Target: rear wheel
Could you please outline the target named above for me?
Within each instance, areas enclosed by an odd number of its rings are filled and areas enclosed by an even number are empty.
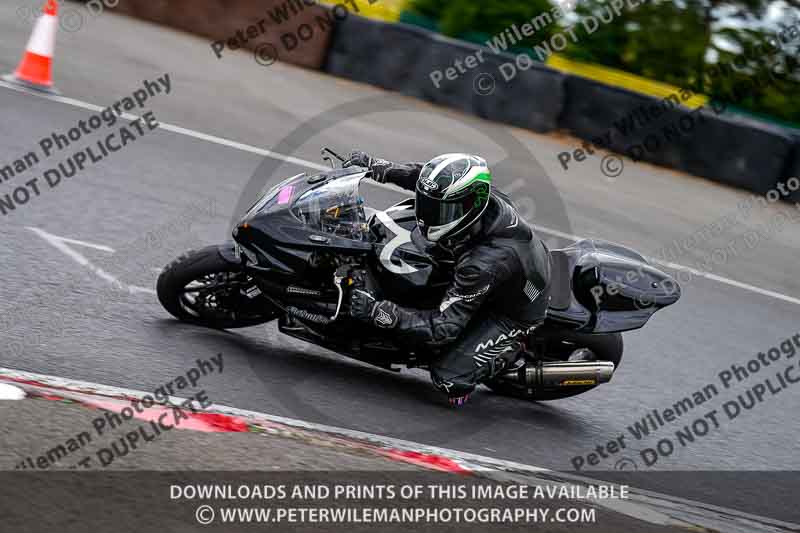
[[[621,333],[597,334],[591,334],[581,333],[544,326],[535,332],[532,341],[538,353],[546,354],[544,361],[566,361],[577,352],[582,351],[584,356],[583,361],[611,361],[615,366],[615,372],[621,362],[624,347]],[[576,386],[537,390],[530,394],[526,387],[507,379],[500,378],[484,383],[492,390],[500,394],[538,401],[547,401],[561,399],[581,394],[597,386]]]
[[[226,260],[220,254],[217,246],[210,246],[202,249],[190,251],[180,256],[164,268],[158,279],[157,292],[159,300],[165,309],[182,321],[216,329],[249,327],[267,322],[277,317],[279,313],[261,298],[251,299],[246,296],[245,291],[251,290],[256,286],[253,280],[241,267]]]

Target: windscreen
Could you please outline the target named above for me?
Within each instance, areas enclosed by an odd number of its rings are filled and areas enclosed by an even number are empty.
[[[289,178],[270,188],[247,212],[244,218],[245,220],[260,212],[269,210],[277,206],[281,206],[285,207],[289,205],[298,189],[297,185],[307,179],[305,173],[302,173]]]
[[[355,175],[333,180],[321,186],[303,193],[295,202],[292,208],[292,213],[304,223],[319,231],[350,239],[362,241],[369,240],[369,235],[366,216],[364,208],[364,201],[359,192],[359,185],[364,176],[364,172]]]

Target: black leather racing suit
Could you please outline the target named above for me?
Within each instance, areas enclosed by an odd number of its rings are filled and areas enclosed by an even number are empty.
[[[527,222],[521,218],[510,199],[493,188],[489,205],[483,215],[479,230],[453,252],[454,266],[452,281],[438,309],[424,310],[405,308],[390,303],[397,318],[392,328],[399,342],[418,348],[427,348],[436,354],[431,366],[431,375],[435,385],[452,396],[460,396],[471,392],[477,383],[491,377],[505,364],[513,363],[522,347],[520,341],[545,318],[550,296],[550,272],[549,253]],[[373,165],[373,175],[377,181],[393,183],[413,191],[423,164],[401,164],[378,160]],[[412,235],[420,238],[419,232],[415,230]]]

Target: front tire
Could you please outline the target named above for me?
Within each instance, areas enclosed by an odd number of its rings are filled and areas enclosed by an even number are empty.
[[[244,295],[242,290],[256,285],[240,265],[234,264],[222,257],[217,246],[209,246],[201,249],[189,251],[176,259],[163,269],[157,281],[157,295],[162,306],[172,315],[182,321],[206,327],[217,329],[242,328],[258,325],[273,320],[279,313],[261,298],[251,300]]]

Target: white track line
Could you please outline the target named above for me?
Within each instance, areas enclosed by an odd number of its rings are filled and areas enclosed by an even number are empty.
[[[49,244],[69,257],[73,260],[113,286],[127,289],[130,294],[141,293],[156,295],[156,291],[150,288],[143,287],[123,283],[118,278],[98,267],[82,254],[71,248],[64,243],[68,243],[99,250],[109,253],[115,253],[114,249],[110,247],[69,238],[62,237],[51,234],[39,228],[26,226],[27,229],[37,234]]]
[[[264,149],[215,136],[163,122],[159,122],[159,128],[168,131],[255,154],[280,160],[301,166],[305,166],[319,170],[326,170],[330,167]],[[71,98],[28,90],[10,83],[0,80],[0,86],[49,100],[96,112],[104,111],[105,107]],[[139,116],[128,113],[123,113],[119,115],[128,120],[138,120]]]
[[[247,152],[318,170],[327,170],[329,167],[314,162],[264,149],[212,135],[207,134],[167,123],[160,122],[160,128],[171,132]],[[687,271],[694,275],[724,284],[797,305],[800,305],[800,299],[721,276],[682,265],[653,258],[647,258],[652,262],[670,268]],[[53,101],[92,111],[101,111],[106,108],[97,105],[71,98],[28,90],[0,80],[0,86]],[[537,230],[551,235],[567,239],[578,240],[586,238],[542,226],[534,225]],[[123,117],[129,120],[135,120],[140,117],[123,112]],[[392,185],[387,187],[397,191]]]
[[[221,413],[253,420],[263,420],[301,429],[364,441],[393,449],[419,452],[445,457],[460,463],[468,469],[480,472],[488,477],[499,477],[504,480],[510,479],[535,485],[580,484],[584,485],[613,484],[586,477],[563,473],[531,465],[449,449],[353,430],[325,425],[243,409],[214,404],[205,411]],[[591,503],[646,522],[660,525],[710,529],[719,531],[748,533],[755,532],[800,531],[800,525],[672,496],[630,487],[630,498],[622,501],[610,500],[592,500]],[[50,386],[81,393],[117,397],[142,398],[150,393],[136,390],[9,369],[0,367],[0,378],[31,380]],[[176,405],[182,404],[186,399],[170,396],[169,401]]]

